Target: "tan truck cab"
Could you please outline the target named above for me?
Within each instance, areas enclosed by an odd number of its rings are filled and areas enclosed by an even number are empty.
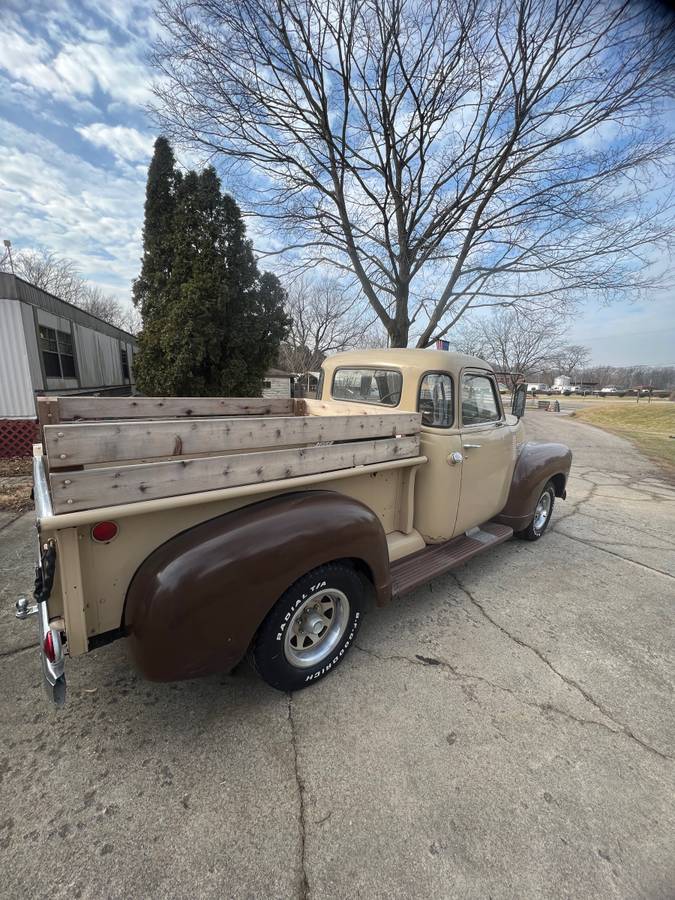
[[[549,525],[555,497],[564,498],[571,460],[570,449],[559,444],[527,443],[522,422],[526,384],[515,390],[510,414],[504,411],[494,371],[481,359],[438,350],[375,350],[336,354],[323,364],[316,400],[237,398],[44,398],[39,404],[43,443],[35,447],[34,474],[39,549],[33,607],[23,598],[17,602],[17,616],[37,615],[43,671],[50,695],[59,704],[65,700],[65,656],[75,657],[119,637],[126,637],[137,667],[151,680],[178,680],[231,669],[247,652],[263,678],[279,690],[294,690],[313,683],[338,665],[354,640],[371,596],[379,606],[516,535],[537,541]]]

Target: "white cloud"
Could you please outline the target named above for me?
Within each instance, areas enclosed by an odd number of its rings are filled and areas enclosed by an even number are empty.
[[[84,98],[91,98],[98,87],[114,101],[133,106],[141,106],[150,100],[151,73],[144,61],[141,45],[134,41],[118,46],[105,30],[90,31],[87,39],[69,40],[64,32],[50,34],[54,40],[53,44],[27,32],[17,20],[10,18],[0,24],[0,69],[4,69],[17,84],[28,86],[57,100],[73,103]]]
[[[54,62],[55,69],[75,93],[79,84],[83,81],[92,87],[86,94],[91,95],[95,83],[114,100],[127,103],[133,106],[140,106],[148,102],[151,96],[150,87],[151,76],[147,68],[130,47],[114,46],[110,37],[107,44],[91,42],[64,45]]]
[[[3,211],[3,237],[11,238],[16,248],[44,246],[62,255],[75,259],[85,276],[108,289],[113,288],[121,299],[128,298],[132,279],[138,275],[140,252],[145,180],[143,174],[126,165],[123,172],[105,170],[62,150],[52,141],[0,119],[0,137],[4,145],[0,154],[0,207]]]
[[[42,92],[48,92],[60,98],[64,96],[59,78],[49,65],[51,55],[49,46],[45,41],[28,36],[10,22],[0,24],[0,44],[2,51],[0,58],[0,67],[12,75],[15,80],[28,85]]]
[[[96,146],[102,148],[107,149],[119,159],[130,163],[147,160],[152,153],[153,139],[134,128],[120,125],[114,126],[99,122],[84,126],[77,127],[76,131],[84,138]]]

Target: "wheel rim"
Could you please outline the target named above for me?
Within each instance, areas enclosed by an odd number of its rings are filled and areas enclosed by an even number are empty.
[[[542,531],[545,526],[550,514],[552,502],[551,499],[551,495],[549,491],[545,491],[540,498],[536,508],[533,523],[534,530],[538,532]]]
[[[284,639],[284,651],[287,661],[296,668],[307,668],[317,665],[330,655],[339,643],[345,633],[349,619],[350,611],[348,597],[341,591],[332,588],[314,593],[304,601],[296,611],[288,625]]]

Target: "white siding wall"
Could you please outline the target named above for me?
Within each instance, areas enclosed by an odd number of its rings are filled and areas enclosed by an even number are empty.
[[[263,379],[263,384],[270,383],[270,388],[263,387],[262,397],[266,398],[275,398],[280,397],[287,398],[291,398],[291,383],[290,378],[278,378],[272,377]]]
[[[75,343],[77,362],[81,383],[81,388],[92,388],[96,387],[120,385],[124,383],[122,376],[120,348],[119,340],[73,322],[73,331]]]
[[[20,301],[0,299],[0,417],[13,417],[26,418],[35,416],[36,412],[21,311]]]
[[[44,389],[44,381],[41,367],[40,352],[38,344],[35,314],[34,308],[30,304],[21,303],[21,311],[25,338],[28,355],[28,361],[33,389],[39,391]]]

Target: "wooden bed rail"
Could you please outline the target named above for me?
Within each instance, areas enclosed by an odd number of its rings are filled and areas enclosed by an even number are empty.
[[[38,417],[41,426],[60,423],[97,420],[170,418],[224,416],[255,416],[276,415],[281,416],[294,415],[296,401],[290,398],[209,398],[139,397],[62,396],[58,397],[37,397]]]
[[[331,409],[302,401],[241,398],[157,398],[97,398],[67,397],[42,400],[43,447],[48,463],[53,509],[60,513],[245,485],[361,466],[419,455],[421,417],[418,413],[383,411],[381,407],[355,408],[335,404]],[[112,413],[126,415],[123,420],[114,420]]]

